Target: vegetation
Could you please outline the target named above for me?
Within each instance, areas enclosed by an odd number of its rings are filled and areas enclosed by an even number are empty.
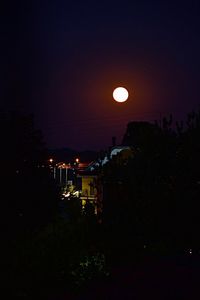
[[[11,240],[30,235],[35,231],[52,220],[57,210],[57,202],[58,192],[49,173],[47,166],[47,151],[40,131],[35,129],[34,124],[33,116],[26,116],[15,113],[2,114],[0,121],[0,134],[2,142],[0,151],[1,167],[1,191],[3,196],[1,200],[1,221],[6,230],[4,230],[5,235],[5,239]]]
[[[64,208],[71,218],[65,219],[59,210],[60,196],[59,190],[52,178],[48,164],[48,152],[43,141],[41,132],[35,129],[33,117],[21,115],[15,113],[1,114],[1,136],[2,140],[1,157],[1,191],[3,196],[1,200],[1,225],[3,230],[2,239],[2,248],[1,265],[4,277],[3,286],[7,296],[31,299],[40,296],[47,296],[53,293],[57,295],[63,291],[70,290],[74,292],[80,290],[96,277],[100,277],[106,275],[104,255],[95,247],[97,229],[95,219],[89,212],[82,216],[79,200],[75,199]]]
[[[1,264],[4,275],[4,285],[7,295],[29,299],[52,294],[58,295],[67,290],[80,292],[95,280],[104,280],[108,276],[110,268],[114,265],[135,263],[147,255],[171,255],[180,254],[187,249],[200,250],[199,232],[200,228],[200,211],[199,207],[200,185],[200,156],[200,111],[188,115],[187,121],[183,124],[173,124],[172,117],[163,119],[162,124],[150,124],[146,122],[129,122],[122,144],[130,146],[134,155],[124,160],[120,153],[116,156],[99,171],[104,193],[101,224],[96,218],[90,206],[86,208],[83,215],[78,198],[64,206],[66,214],[60,214],[59,207],[59,192],[50,175],[49,169],[46,164],[48,152],[45,148],[41,133],[35,129],[32,116],[23,116],[15,114],[1,115],[0,123],[2,144],[1,153],[1,162],[2,170],[1,174],[2,192],[1,204],[2,248]]]
[[[105,193],[103,209],[104,215],[104,223],[108,234],[109,248],[110,253],[115,253],[117,261],[127,259],[129,260],[137,258],[136,254],[145,252],[157,255],[169,254],[181,254],[187,249],[191,248],[195,251],[199,251],[200,247],[200,241],[199,237],[200,227],[199,199],[200,193],[200,175],[199,171],[200,161],[199,155],[200,145],[199,139],[200,133],[200,112],[196,112],[189,114],[185,123],[173,125],[172,118],[164,118],[162,124],[150,124],[146,122],[133,122],[129,123],[123,141],[123,145],[128,145],[134,148],[134,157],[126,164],[119,164],[116,159],[106,166],[104,170]],[[114,255],[110,255],[112,260]]]

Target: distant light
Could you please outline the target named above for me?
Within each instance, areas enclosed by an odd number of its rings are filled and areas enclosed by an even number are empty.
[[[52,157],[51,159],[50,157],[49,162],[52,163],[53,161]]]
[[[65,198],[70,196],[70,195],[69,191],[68,193],[63,193],[62,196],[65,197]]]
[[[72,194],[77,197],[79,196],[79,191],[76,191]]]
[[[79,163],[80,159],[79,161],[79,158],[77,158],[75,159],[76,163]]]

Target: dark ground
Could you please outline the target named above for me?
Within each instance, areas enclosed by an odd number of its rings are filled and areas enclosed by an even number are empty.
[[[105,281],[99,281],[95,282],[79,294],[75,295],[74,294],[66,293],[60,296],[52,296],[51,299],[64,300],[86,300],[93,299],[98,300],[109,299],[122,299],[127,300],[131,299],[135,300],[144,299],[168,299],[166,300],[175,299],[200,299],[200,258],[193,256],[189,257],[185,256],[186,257],[154,258],[146,258],[142,263],[137,266],[124,265],[113,268],[110,278]]]

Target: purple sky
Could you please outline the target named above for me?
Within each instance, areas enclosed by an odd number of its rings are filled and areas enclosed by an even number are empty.
[[[48,146],[52,148],[67,147],[79,150],[91,149],[100,150],[110,146],[112,136],[117,136],[117,143],[120,143],[128,122],[136,120],[154,120],[172,113],[175,119],[184,118],[188,112],[199,107],[200,51],[200,8],[199,1],[67,1],[5,1],[2,19],[3,23],[1,66],[1,97],[3,105],[10,109],[15,108],[34,113],[37,127],[41,128]],[[128,101],[122,105],[113,101],[112,96],[113,89],[118,86],[124,86],[129,90],[130,96]]]

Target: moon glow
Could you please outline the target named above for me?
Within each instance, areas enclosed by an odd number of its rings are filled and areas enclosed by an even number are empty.
[[[123,87],[120,87],[116,88],[113,92],[113,97],[115,101],[120,102],[125,102],[128,98],[129,94],[127,90],[128,89],[126,89]]]

